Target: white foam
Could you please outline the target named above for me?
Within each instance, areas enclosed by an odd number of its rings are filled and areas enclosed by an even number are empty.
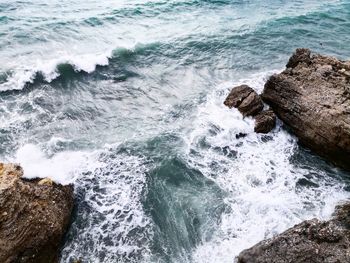
[[[96,153],[77,151],[67,151],[58,153],[49,158],[39,146],[31,144],[26,144],[18,150],[15,157],[12,161],[20,164],[24,170],[24,177],[29,179],[36,178],[44,178],[48,177],[58,183],[65,184],[73,183],[81,174],[82,171],[89,170],[99,167],[101,165],[96,159]]]
[[[20,90],[24,88],[25,84],[29,83],[33,83],[35,77],[37,73],[41,73],[43,76],[45,81],[50,82],[55,79],[60,75],[57,70],[57,66],[61,64],[68,64],[72,65],[76,72],[83,71],[89,73],[93,72],[97,66],[107,66],[112,55],[112,51],[110,50],[101,53],[95,54],[78,54],[74,55],[70,54],[61,54],[55,58],[49,59],[37,59],[34,63],[27,66],[19,65],[15,68],[11,69],[13,73],[6,82],[0,84],[0,91],[13,90]]]
[[[73,223],[72,230],[75,234],[74,239],[69,241],[63,251],[61,262],[69,262],[74,259],[80,258],[84,261],[87,260],[93,262],[118,262],[121,260],[141,258],[147,262],[150,252],[148,247],[153,235],[151,225],[151,221],[144,212],[140,198],[142,198],[146,177],[145,172],[147,168],[144,164],[144,159],[119,153],[117,157],[109,157],[108,153],[103,159],[105,166],[100,169],[91,170],[78,180],[79,188],[83,189],[84,197],[83,206],[79,210],[79,218],[86,218],[84,223]]]
[[[97,65],[107,65],[113,49],[123,47],[131,50],[139,43],[145,44],[158,42],[165,43],[172,43],[180,38],[186,39],[196,33],[199,37],[206,34],[221,34],[222,30],[227,30],[222,26],[228,23],[222,23],[223,19],[229,19],[231,31],[237,31],[238,35],[245,34],[270,21],[285,17],[299,16],[322,8],[324,3],[312,2],[305,7],[305,2],[300,7],[292,3],[287,5],[282,9],[278,9],[273,12],[263,12],[258,8],[251,8],[252,14],[247,16],[241,14],[242,9],[226,8],[211,10],[199,8],[196,13],[191,9],[187,12],[181,12],[173,15],[173,20],[165,17],[153,18],[143,17],[130,23],[109,23],[105,21],[102,28],[87,28],[82,25],[78,28],[79,33],[70,32],[70,26],[67,24],[67,30],[51,32],[51,29],[43,32],[47,37],[44,44],[39,43],[17,43],[15,38],[9,38],[14,42],[12,48],[15,52],[4,53],[2,65],[4,70],[11,73],[7,81],[0,84],[0,91],[11,90],[21,90],[28,83],[32,83],[37,73],[42,73],[45,80],[49,82],[58,77],[57,65],[64,63],[69,63],[78,71],[85,71],[89,73],[95,70]],[[45,11],[53,17],[57,17],[58,21],[70,23],[77,20],[77,15],[81,19],[88,19],[95,16],[104,20],[105,16],[113,15],[110,4],[104,3],[97,10],[92,1],[84,4],[78,3],[67,5],[53,5],[56,7]],[[132,8],[129,2],[112,3],[113,8]],[[86,4],[85,9],[91,12],[80,12]],[[28,14],[37,10],[28,9]],[[43,26],[34,23],[31,19],[33,26]],[[148,1],[140,1],[141,6]],[[63,13],[65,16],[56,16]],[[10,28],[4,27],[10,32]],[[29,36],[29,40],[34,40]],[[25,21],[26,16],[22,19]]]
[[[24,170],[24,177],[29,179],[34,178],[44,178],[48,177],[58,183],[64,184],[75,183],[76,191],[84,191],[84,199],[80,202],[84,207],[79,209],[79,220],[86,218],[85,224],[73,222],[72,231],[77,234],[68,242],[62,252],[62,262],[67,262],[77,258],[88,259],[94,262],[110,262],[121,259],[129,258],[141,258],[147,262],[150,254],[149,245],[152,235],[151,221],[144,212],[140,199],[142,195],[146,178],[146,167],[142,158],[121,154],[116,158],[113,157],[113,150],[119,144],[97,151],[70,151],[56,152],[62,149],[56,146],[61,143],[70,141],[63,138],[54,137],[46,143],[40,146],[32,144],[27,144],[19,148],[14,158],[8,161],[20,163]]]
[[[223,200],[230,209],[222,215],[221,223],[217,226],[218,230],[211,240],[203,243],[194,252],[193,257],[195,262],[232,262],[237,255],[243,250],[266,238],[283,231],[297,223],[313,217],[328,218],[331,214],[336,203],[349,197],[348,193],[343,190],[343,185],[330,177],[325,172],[312,167],[305,169],[299,168],[290,163],[290,158],[297,147],[295,138],[283,130],[279,125],[274,130],[269,138],[253,133],[254,121],[250,118],[243,119],[240,113],[235,109],[229,109],[223,106],[223,102],[230,89],[235,85],[246,83],[261,92],[267,76],[271,75],[274,71],[252,76],[247,80],[242,80],[237,83],[225,83],[209,94],[205,103],[198,108],[197,121],[193,124],[194,130],[187,138],[189,163],[213,180],[229,195]],[[299,189],[296,182],[310,172],[317,174],[319,187]],[[225,148],[237,154],[236,158],[216,150]],[[199,143],[204,140],[209,144],[210,148],[203,149]],[[235,138],[237,133],[247,133],[246,137],[242,139]],[[196,155],[190,155],[191,149],[197,151]],[[216,164],[214,169],[212,163]]]

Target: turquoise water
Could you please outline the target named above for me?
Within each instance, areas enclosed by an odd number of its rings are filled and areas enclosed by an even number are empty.
[[[295,48],[304,47],[344,59],[350,59],[350,3],[346,1],[230,1],[226,0],[160,1],[71,1],[9,1],[1,0],[0,6],[0,160],[21,162],[27,177],[50,177],[61,183],[75,183],[76,205],[71,226],[65,239],[61,255],[61,263],[80,258],[84,262],[232,262],[240,251],[301,221],[313,217],[328,218],[337,202],[349,197],[349,174],[336,168],[297,144],[297,140],[279,125],[270,135],[253,134],[253,119],[243,119],[238,112],[223,107],[223,100],[233,85],[247,83],[260,92],[267,77],[281,70]],[[249,134],[243,138],[235,137],[241,132]]]

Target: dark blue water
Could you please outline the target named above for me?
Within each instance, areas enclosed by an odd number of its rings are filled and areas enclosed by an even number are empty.
[[[336,203],[349,197],[349,174],[336,168],[297,144],[297,140],[279,125],[270,135],[258,135],[253,132],[254,121],[222,106],[223,100],[233,85],[247,83],[260,92],[268,76],[283,69],[291,53],[298,47],[308,47],[315,51],[348,60],[350,55],[350,3],[346,1],[230,1],[226,0],[118,1],[41,1],[4,1],[0,3],[0,160],[21,162],[27,177],[50,177],[61,183],[75,183],[76,203],[72,224],[66,237],[61,258],[62,263],[80,259],[84,262],[232,262],[240,251],[301,221],[313,217],[328,218]],[[241,132],[249,134],[243,138],[235,138]]]

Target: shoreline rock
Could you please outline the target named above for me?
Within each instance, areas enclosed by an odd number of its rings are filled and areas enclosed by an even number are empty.
[[[324,56],[317,54],[312,55],[310,49],[297,49],[290,59],[285,70],[279,74],[275,74],[269,78],[265,85],[264,90],[261,96],[264,102],[268,104],[285,124],[289,126],[292,132],[298,137],[301,144],[307,147],[336,164],[350,171],[350,61],[344,62],[332,57]]]
[[[65,186],[57,184],[46,178],[42,179],[27,180],[22,178],[23,172],[22,168],[18,165],[14,164],[6,164],[0,163],[0,262],[7,263],[54,263],[58,262],[58,250],[64,234],[68,226],[73,206],[73,186],[69,185]]]
[[[321,221],[317,219],[308,220],[301,223],[270,239],[261,242],[248,249],[241,252],[237,259],[237,263],[284,263],[286,262],[301,263],[309,262],[316,263],[350,262],[350,202],[335,208],[334,217],[328,221]]]
[[[350,171],[350,61],[341,61],[335,58],[312,53],[309,49],[297,49],[288,62],[285,70],[279,74],[272,75],[266,83],[261,97],[298,138],[300,143],[336,164]],[[333,219],[326,221],[321,221],[317,219],[307,220],[270,239],[262,241],[252,247],[241,252],[237,259],[237,263],[283,263],[288,262],[299,263],[310,262],[317,263],[350,262],[350,202],[336,207]],[[255,116],[257,126],[262,117]]]

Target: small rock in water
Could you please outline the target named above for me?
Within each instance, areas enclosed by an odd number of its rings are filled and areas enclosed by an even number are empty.
[[[244,117],[249,116],[253,116],[260,112],[263,108],[263,103],[259,95],[250,87],[246,85],[242,85],[233,88],[227,97],[224,102],[224,104],[230,108],[237,108],[241,112]]]
[[[239,133],[235,135],[236,139],[238,139],[246,137],[248,135],[245,133]]]
[[[258,115],[255,116],[255,124],[254,131],[257,133],[268,133],[275,127],[276,123],[276,117],[275,113],[271,110],[261,111]]]

